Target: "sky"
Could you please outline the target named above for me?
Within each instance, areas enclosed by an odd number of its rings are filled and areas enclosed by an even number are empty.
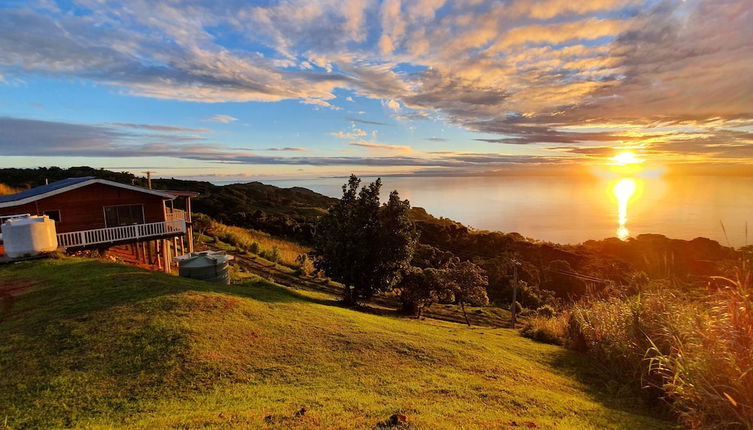
[[[473,0],[325,0],[317,1],[175,0],[156,2],[141,0],[5,0],[0,3],[0,167],[89,166],[215,181],[272,178],[366,175],[478,175],[571,173],[605,161],[623,149],[672,169],[720,174],[753,174],[753,2],[749,0],[511,0],[495,1]]]

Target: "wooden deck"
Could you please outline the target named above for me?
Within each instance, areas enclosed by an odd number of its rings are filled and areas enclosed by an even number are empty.
[[[184,234],[186,233],[186,223],[184,219],[170,219],[160,222],[87,230],[64,233],[57,234],[58,242],[58,246],[65,249],[72,248],[87,247],[92,245],[133,241],[152,238],[167,237]]]

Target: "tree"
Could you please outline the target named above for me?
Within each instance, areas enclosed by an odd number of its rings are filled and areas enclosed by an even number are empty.
[[[454,295],[455,300],[459,303],[463,312],[466,322],[470,327],[470,323],[465,308],[465,303],[482,306],[488,304],[488,298],[486,289],[488,284],[488,280],[483,270],[475,264],[469,261],[452,263],[446,271],[445,277],[448,287]]]
[[[446,286],[445,279],[446,271],[433,268],[428,268],[410,267],[404,272],[400,282],[396,286],[400,291],[400,298],[402,305],[402,311],[407,314],[416,316],[420,318],[424,310],[426,310],[433,304],[440,301],[452,301],[452,291]]]
[[[388,201],[384,206],[380,206],[379,194],[381,189],[381,179],[359,189],[361,180],[352,174],[347,184],[343,186],[343,196],[317,224],[314,241],[317,268],[323,270],[333,279],[344,285],[343,301],[348,305],[357,305],[360,300],[367,299],[376,293],[391,290],[398,282],[402,273],[408,268],[417,240],[416,228],[409,217],[410,204],[407,200],[401,201],[396,191],[391,193]]]

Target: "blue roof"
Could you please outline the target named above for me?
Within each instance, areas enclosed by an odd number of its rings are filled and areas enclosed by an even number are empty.
[[[28,198],[43,194],[63,188],[83,182],[95,179],[95,177],[89,176],[88,177],[68,178],[45,185],[37,187],[21,192],[4,196],[0,196],[0,203],[4,203],[22,200]]]

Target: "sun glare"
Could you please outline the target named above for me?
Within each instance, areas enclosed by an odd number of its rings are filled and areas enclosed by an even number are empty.
[[[611,164],[616,165],[627,165],[640,164],[645,160],[639,158],[631,151],[624,151],[611,158],[612,162]]]
[[[635,194],[636,190],[636,181],[631,178],[623,178],[615,183],[612,188],[612,192],[617,199],[618,207],[618,228],[616,233],[618,238],[625,241],[629,236],[629,231],[627,228],[627,220],[628,222],[627,211],[628,203]]]

